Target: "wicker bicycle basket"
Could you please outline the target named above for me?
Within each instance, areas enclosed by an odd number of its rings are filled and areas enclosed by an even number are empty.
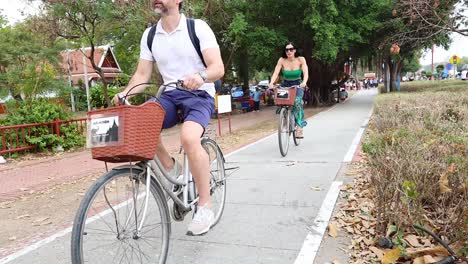
[[[153,159],[155,154],[165,114],[164,110],[160,104],[153,102],[148,102],[138,106],[134,106],[128,105],[92,111],[88,112],[88,145],[91,149],[93,159],[115,163],[121,162],[140,161]],[[105,133],[96,135],[98,129],[106,130]],[[98,126],[104,124],[103,129]]]
[[[275,88],[274,92],[275,98],[275,105],[280,105],[278,106],[285,105],[294,105],[296,95],[297,91],[297,88],[293,87],[295,88]]]

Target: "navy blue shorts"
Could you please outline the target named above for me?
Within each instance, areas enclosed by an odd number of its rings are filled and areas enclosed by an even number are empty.
[[[160,103],[166,112],[163,124],[163,129],[169,128],[175,125],[180,121],[192,121],[198,123],[204,128],[209,124],[212,115],[215,109],[215,105],[214,98],[209,95],[205,90],[199,90],[191,91],[195,94],[175,89],[164,92],[159,100]],[[182,120],[179,120],[179,116],[177,114],[177,109],[181,109],[182,113]]]

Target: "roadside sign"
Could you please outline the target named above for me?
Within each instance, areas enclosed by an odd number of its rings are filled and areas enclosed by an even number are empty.
[[[371,79],[372,79],[376,78],[376,73],[364,73],[364,78]]]
[[[231,95],[220,95],[217,97],[218,107],[218,113],[227,113],[232,111],[231,106]]]
[[[229,132],[231,132],[231,114],[232,108],[231,95],[218,95],[217,98],[217,106],[218,126],[218,135],[221,136],[221,125],[220,114],[224,113],[228,113]]]
[[[460,58],[455,55],[454,55],[450,58],[449,62],[452,64],[458,64],[460,62]]]

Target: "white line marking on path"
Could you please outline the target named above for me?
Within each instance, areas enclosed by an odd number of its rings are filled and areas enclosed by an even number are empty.
[[[311,229],[307,235],[299,254],[294,263],[295,264],[312,264],[318,251],[324,234],[335,205],[337,199],[340,192],[340,187],[342,184],[342,182],[334,181],[331,186],[324,200],[316,218],[314,222],[310,228]]]
[[[51,236],[39,241],[16,252],[0,260],[0,264],[5,264],[17,258],[27,254],[37,249],[42,246],[54,241],[55,240],[66,235],[72,231],[72,226]],[[97,214],[86,220],[86,224],[89,224],[95,221],[99,218],[103,217],[111,213],[113,211],[110,209],[108,209],[98,214]],[[132,200],[128,200],[121,203],[113,208],[117,210],[128,204]],[[139,195],[137,199],[143,198],[145,193]]]
[[[309,232],[306,237],[302,247],[294,263],[295,264],[310,264],[314,263],[315,257],[318,252],[325,232],[340,192],[340,188],[343,183],[340,181],[334,181],[331,186],[312,225]],[[369,113],[362,126],[357,133],[350,148],[349,149],[343,161],[343,162],[347,162],[351,161],[365,129],[373,112],[373,107]]]
[[[368,123],[373,110],[372,109],[369,113],[368,118],[365,119],[364,122],[354,138],[352,142],[351,146],[345,156],[343,161],[346,162],[351,162],[353,159],[354,155],[363,135],[365,130]]]
[[[0,264],[5,264],[17,258],[35,250],[38,248],[51,242],[58,238],[62,237],[66,235],[71,232],[72,228],[73,227],[70,227],[57,233],[40,241],[33,244],[29,246],[6,257],[2,259],[0,259]]]

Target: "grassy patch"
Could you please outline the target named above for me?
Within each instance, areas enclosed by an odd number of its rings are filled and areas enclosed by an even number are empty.
[[[371,183],[375,197],[379,220],[383,223],[392,224],[402,227],[418,223],[429,227],[453,241],[466,239],[467,235],[468,197],[467,192],[468,172],[468,82],[461,81],[408,82],[402,85],[402,93],[384,94],[378,96],[375,103],[374,114],[369,125],[369,131],[363,144],[363,151],[368,154],[371,173]]]

